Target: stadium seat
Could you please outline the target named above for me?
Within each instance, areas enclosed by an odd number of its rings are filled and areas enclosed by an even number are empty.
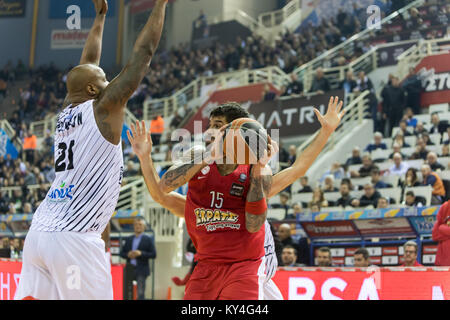
[[[269,209],[267,213],[267,218],[269,219],[282,220],[285,218],[286,214],[286,210],[284,209]]]
[[[309,203],[312,199],[313,195],[312,191],[311,193],[297,193],[292,195],[291,202],[292,203],[300,202],[301,203]],[[270,204],[270,201],[269,202]]]
[[[276,196],[271,197],[268,202],[269,205],[273,204],[277,204],[280,203],[280,196],[278,195],[274,195]]]
[[[449,103],[445,103],[443,104],[434,104],[429,106],[429,114],[435,113],[436,112],[443,113],[447,113],[449,111],[448,104]]]
[[[447,171],[442,171],[438,172],[439,177],[443,180],[450,180],[450,170],[445,170]]]
[[[401,198],[401,188],[383,188],[381,189],[377,189],[377,190],[383,197],[387,197],[393,199],[397,205],[400,202]]]
[[[415,146],[416,144],[417,137],[415,136],[406,136],[408,137],[404,137],[405,142],[411,146]]]
[[[388,184],[391,184],[393,187],[397,187],[400,179],[401,178],[397,175],[385,175],[387,176],[382,176],[381,179],[384,182]]]
[[[353,185],[362,186],[363,186],[368,183],[371,183],[371,176],[366,176],[368,177],[358,178],[352,178],[351,180],[353,184]]]
[[[414,115],[414,118],[416,118],[418,122],[421,122],[425,124],[429,124],[431,121],[430,115],[428,114],[422,114],[420,115]]]
[[[431,141],[437,146],[438,144],[440,147],[441,138],[441,134],[437,133],[438,134],[432,134],[429,136]]]
[[[371,153],[371,157],[373,161],[382,160],[384,159],[385,160],[389,158],[389,156],[392,152],[393,151],[389,149],[385,150],[380,149],[376,149]]]
[[[431,202],[432,192],[432,187],[430,186],[421,186],[419,187],[405,188],[404,195],[403,199],[405,196],[406,192],[411,191],[413,191],[416,197],[417,196],[421,196],[425,198],[426,200],[426,206],[430,206]]]

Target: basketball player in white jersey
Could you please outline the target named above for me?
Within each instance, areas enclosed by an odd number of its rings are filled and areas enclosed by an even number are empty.
[[[313,162],[318,156],[325,145],[329,137],[337,127],[345,114],[345,110],[342,110],[343,102],[337,97],[331,97],[327,112],[323,117],[318,110],[314,110],[322,128],[314,140],[296,160],[291,167],[280,172],[274,176],[270,190],[269,197],[273,197],[304,175]],[[136,127],[132,126],[132,136],[127,132],[128,137],[133,147],[134,152],[139,158],[142,170],[147,187],[153,199],[178,217],[184,218],[185,212],[186,197],[175,192],[165,193],[158,187],[160,179],[153,165],[151,156],[152,144],[150,133],[146,131],[145,124],[137,122]],[[266,266],[265,271],[266,276],[263,288],[265,300],[283,300],[281,293],[275,284],[271,279],[276,272],[278,264],[273,237],[270,229],[270,225],[265,220],[265,262]],[[210,128],[214,129],[218,129],[230,122],[226,114],[223,116],[210,116]],[[276,153],[279,149],[274,142],[272,152]],[[234,110],[233,113],[239,114],[242,111]],[[244,112],[241,117],[247,117]]]
[[[129,61],[123,70],[114,80],[108,82],[102,69],[98,66],[100,61],[103,30],[107,9],[107,0],[93,0],[97,11],[97,16],[86,43],[79,66],[70,71],[67,78],[67,87],[68,93],[63,106],[64,110],[58,115],[55,137],[55,167],[56,177],[45,199],[34,214],[31,226],[25,241],[22,270],[15,299],[103,299],[108,300],[113,298],[112,280],[105,254],[105,244],[101,236],[113,213],[118,199],[123,172],[123,158],[121,144],[121,134],[123,126],[126,103],[138,86],[147,72],[153,55],[158,46],[163,27],[167,0],[157,0],[151,16],[138,37]]]

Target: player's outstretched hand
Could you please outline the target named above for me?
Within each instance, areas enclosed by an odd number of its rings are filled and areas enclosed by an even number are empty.
[[[132,146],[134,152],[138,157],[140,159],[144,159],[150,157],[152,149],[152,141],[150,132],[147,132],[145,122],[143,121],[136,121],[136,125],[131,124],[131,134],[129,129],[127,132],[127,136]]]
[[[99,15],[106,15],[106,14],[108,10],[108,4],[107,0],[93,0],[94,6],[95,4],[96,13]]]
[[[343,101],[340,101],[338,96],[334,97],[331,97],[326,114],[324,116],[320,113],[318,109],[315,108],[314,111],[321,125],[323,130],[330,134],[334,132],[338,126],[345,114],[346,110],[342,110],[343,105]]]
[[[264,156],[258,161],[258,165],[262,166],[260,167],[265,167],[269,162],[272,157],[276,155],[279,150],[278,143],[277,145],[276,141],[272,140],[270,136],[268,136],[268,142],[267,140],[268,145],[267,146],[267,150],[264,151]]]

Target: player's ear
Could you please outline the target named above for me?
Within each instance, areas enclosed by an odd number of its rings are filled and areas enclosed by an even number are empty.
[[[86,88],[87,94],[91,97],[95,98],[96,97],[100,94],[100,90],[96,85],[89,83]]]

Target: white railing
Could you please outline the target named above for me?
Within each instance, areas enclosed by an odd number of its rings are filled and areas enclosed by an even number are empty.
[[[12,142],[13,144],[19,152],[22,150],[22,141],[16,137],[16,133],[9,122],[5,119],[1,120],[0,121],[0,128],[4,130],[7,135]]]
[[[134,210],[139,209],[144,207],[144,202],[145,196],[148,192],[145,185],[144,179],[141,177],[134,181],[129,183],[125,185],[121,188],[116,210]]]
[[[408,75],[410,67],[416,67],[424,57],[442,54],[450,52],[450,38],[442,38],[440,39],[424,40],[420,41],[415,45],[404,52],[397,58],[399,62],[397,70],[397,75],[402,79]]]
[[[0,191],[3,195],[7,195],[10,198],[12,198],[14,191],[22,191],[23,189],[23,187],[19,186],[11,186],[9,187],[2,187],[1,186]],[[27,185],[26,187],[32,192],[39,189],[40,187],[40,185]],[[45,187],[48,188],[50,187],[50,184],[44,184]]]
[[[281,9],[274,11],[262,14],[258,16],[258,20],[260,24],[267,28],[272,28],[280,25],[294,14],[300,10],[301,10],[301,0],[291,0],[286,6]]]
[[[39,139],[40,138],[44,138],[47,131],[51,132],[52,135],[55,131],[57,119],[57,115],[50,117],[46,117],[44,120],[32,122],[30,125],[30,129],[33,134]]]

